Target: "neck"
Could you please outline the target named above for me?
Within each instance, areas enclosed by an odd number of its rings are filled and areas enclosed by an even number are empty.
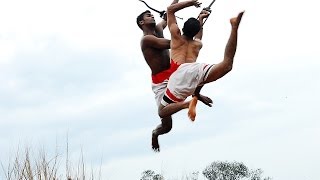
[[[147,27],[143,28],[143,34],[146,35],[155,35],[156,34],[155,29],[155,27]]]
[[[187,40],[192,40],[194,39],[187,36],[183,35],[181,35]]]

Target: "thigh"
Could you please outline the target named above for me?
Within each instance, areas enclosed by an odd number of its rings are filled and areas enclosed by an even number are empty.
[[[219,79],[225,75],[229,72],[231,71],[232,67],[233,66],[229,66],[227,63],[223,62],[220,62],[222,63],[219,63],[215,65],[211,68],[207,77],[205,81],[204,80],[204,84],[209,83],[215,81]]]

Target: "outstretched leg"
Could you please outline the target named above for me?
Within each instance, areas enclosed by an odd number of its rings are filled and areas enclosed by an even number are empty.
[[[238,30],[239,25],[241,21],[241,19],[244,13],[244,11],[237,14],[239,15],[235,17],[230,19],[231,27],[232,27],[230,36],[225,49],[224,57],[223,61],[215,65],[210,71],[208,77],[205,82],[206,83],[208,83],[216,80],[222,77],[226,74],[232,70],[234,56],[235,56],[237,46]]]
[[[164,134],[169,133],[172,128],[172,120],[171,116],[167,116],[169,117],[163,118],[161,119],[162,123],[155,128],[152,132],[152,148],[155,152],[159,152],[160,150],[160,148],[158,140],[158,136]]]

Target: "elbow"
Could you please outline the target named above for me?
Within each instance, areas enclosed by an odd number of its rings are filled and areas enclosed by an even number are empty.
[[[175,6],[171,5],[167,7],[167,14],[171,14],[175,13],[174,7]]]
[[[225,74],[230,72],[233,68],[233,65],[228,65],[225,69]]]

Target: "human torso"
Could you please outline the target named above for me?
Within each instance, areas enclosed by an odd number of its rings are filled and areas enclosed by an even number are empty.
[[[202,43],[200,40],[196,40],[188,39],[183,36],[181,36],[181,38],[171,40],[171,57],[176,63],[181,64],[186,63],[190,63],[195,62],[199,54],[200,49],[202,48]]]
[[[149,46],[144,45],[144,43],[142,40],[141,45],[141,49],[143,53],[144,59],[145,57],[146,62],[150,68],[152,73],[152,75],[154,75],[170,68],[170,57],[169,50],[167,49],[159,49]],[[151,34],[159,38],[163,38],[163,34],[162,31],[159,31],[155,30],[155,33]]]

